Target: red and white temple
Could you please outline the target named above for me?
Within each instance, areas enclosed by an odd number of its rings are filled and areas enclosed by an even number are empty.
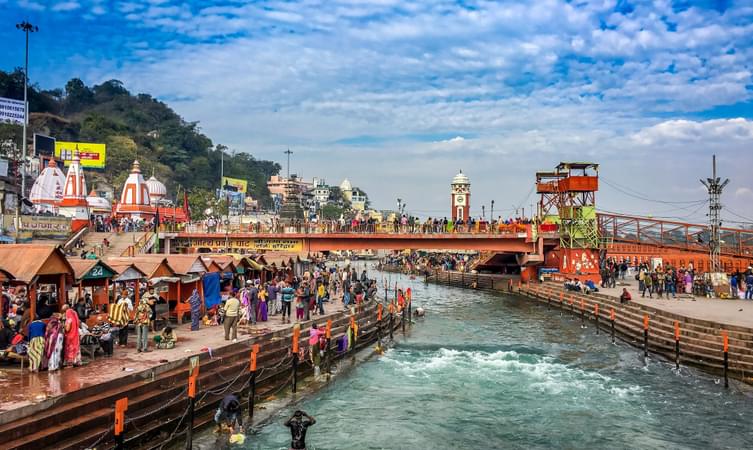
[[[80,165],[80,160],[78,152],[76,152],[70,165],[67,173],[63,190],[63,195],[58,208],[60,215],[73,219],[71,225],[72,231],[76,231],[86,226],[89,222],[89,210],[87,200],[87,193],[86,184],[82,169]]]
[[[140,164],[136,159],[133,164],[132,170],[125,182],[121,195],[120,201],[117,205],[116,212],[118,216],[129,216],[132,218],[138,218],[146,220],[151,220],[155,214],[155,209],[150,202],[150,195],[148,186],[141,173]]]

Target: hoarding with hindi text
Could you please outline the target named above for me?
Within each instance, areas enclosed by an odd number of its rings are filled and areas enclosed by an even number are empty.
[[[68,142],[63,142],[59,141],[55,143],[55,156],[63,160],[66,167],[69,166],[77,151],[78,152],[82,168],[97,169],[104,169],[106,162],[106,145],[98,143]]]

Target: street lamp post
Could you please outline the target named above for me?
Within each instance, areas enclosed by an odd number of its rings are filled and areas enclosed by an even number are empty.
[[[26,182],[26,168],[27,146],[28,103],[28,71],[29,49],[29,33],[35,32],[39,31],[38,27],[33,25],[26,21],[16,24],[16,28],[25,33],[25,57],[24,80],[24,117],[22,137],[22,147],[21,176],[21,190],[16,211],[16,236],[18,236],[18,230],[20,226],[19,216],[25,194]]]
[[[494,205],[495,201],[493,200],[491,200],[491,208],[490,215],[492,222],[494,219]]]

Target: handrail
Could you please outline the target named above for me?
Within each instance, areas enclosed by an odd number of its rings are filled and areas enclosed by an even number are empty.
[[[155,234],[155,233],[150,231],[144,233],[134,244],[130,245],[124,250],[120,256],[125,257],[131,256],[135,256],[136,254],[143,253],[146,246]]]
[[[63,249],[65,252],[69,251],[72,246],[88,232],[89,227],[85,226],[72,235],[63,245]]]

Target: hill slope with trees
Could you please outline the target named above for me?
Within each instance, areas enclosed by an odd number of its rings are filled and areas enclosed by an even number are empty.
[[[168,188],[170,195],[174,196],[178,187],[185,189],[197,198],[209,195],[219,186],[221,161],[224,153],[224,172],[226,176],[248,180],[250,194],[264,206],[270,206],[270,197],[266,182],[270,176],[279,173],[280,165],[272,161],[258,160],[248,153],[235,152],[230,154],[227,147],[215,143],[201,131],[197,122],[186,121],[167,105],[148,94],[131,94],[119,80],[111,80],[89,87],[79,79],[75,78],[67,82],[64,89],[44,90],[35,85],[29,87],[30,122],[29,141],[34,132],[54,137],[60,141],[71,141],[105,143],[107,147],[106,168],[101,172],[87,171],[87,175],[95,181],[105,181],[114,187],[117,195],[136,158],[140,161],[143,173],[147,177],[154,173]],[[0,96],[23,100],[23,71],[17,68],[14,72],[0,72]],[[0,123],[0,142],[11,138],[20,143],[21,126]]]

